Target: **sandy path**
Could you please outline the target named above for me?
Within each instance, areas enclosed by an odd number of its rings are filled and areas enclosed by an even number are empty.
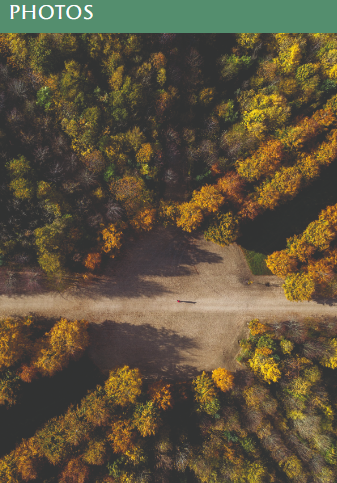
[[[173,230],[158,229],[135,242],[130,242],[120,260],[113,261],[99,281],[86,287],[63,294],[54,294],[14,296],[0,296],[0,316],[34,313],[51,317],[83,318],[91,322],[92,342],[90,353],[92,359],[105,371],[118,364],[137,366],[149,377],[186,377],[202,370],[211,370],[222,365],[234,371],[238,366],[234,359],[239,349],[238,340],[247,332],[247,323],[253,316],[264,319],[299,318],[310,316],[337,316],[336,306],[322,305],[314,302],[292,303],[285,299],[280,280],[275,277],[252,277],[240,249],[235,245],[223,248],[199,238],[194,238]],[[250,286],[244,282],[249,279],[255,281]],[[187,302],[177,304],[177,299]]]

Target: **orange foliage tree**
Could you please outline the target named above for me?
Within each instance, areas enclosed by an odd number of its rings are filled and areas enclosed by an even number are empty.
[[[101,254],[96,252],[92,253],[89,253],[86,258],[84,262],[85,267],[92,271],[93,271],[100,266],[101,260]]]
[[[108,432],[108,439],[115,453],[120,453],[124,454],[132,448],[136,435],[132,425],[131,421],[127,419],[123,419],[119,418],[114,420],[111,425],[111,431]]]
[[[212,371],[212,378],[215,384],[222,392],[226,392],[230,390],[230,389],[234,387],[234,378],[231,372],[227,370],[224,368],[219,368]]]
[[[277,168],[279,168],[283,157],[282,144],[279,140],[271,140],[262,144],[254,154],[244,160],[238,160],[236,164],[238,174],[242,177],[250,181],[256,180],[274,173]]]
[[[36,449],[32,443],[32,440],[23,440],[20,444],[15,451],[15,460],[17,467],[19,473],[23,481],[28,481],[36,479],[38,476],[39,470],[41,466],[41,461],[39,457]]]
[[[277,251],[267,257],[266,264],[267,266],[272,273],[280,277],[284,278],[290,273],[294,272],[297,267],[297,263],[296,259],[290,256],[287,252],[283,251]]]
[[[171,384],[166,384],[162,381],[157,381],[150,386],[148,392],[151,398],[151,399],[158,408],[165,410],[173,406],[173,401],[171,391]]]
[[[90,471],[88,466],[79,458],[73,458],[67,463],[61,475],[60,482],[63,483],[85,483],[89,481],[89,475]]]

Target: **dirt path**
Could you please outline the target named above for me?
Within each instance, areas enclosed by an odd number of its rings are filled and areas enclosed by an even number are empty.
[[[61,294],[26,295],[22,296],[0,296],[0,315],[21,315],[32,313],[52,317],[83,318],[91,322],[92,342],[90,353],[93,360],[103,370],[108,370],[118,364],[138,366],[147,377],[183,377],[221,366],[234,370],[239,366],[234,359],[239,349],[238,341],[247,331],[247,322],[253,317],[264,319],[297,318],[312,316],[337,316],[336,306],[322,305],[314,302],[292,303],[285,299],[280,280],[273,276],[252,277],[240,248],[235,245],[223,248],[199,238],[194,238],[173,230],[158,229],[135,242],[130,242],[120,259],[111,263],[102,277],[94,284]],[[248,285],[244,282],[250,279],[255,283]],[[177,298],[184,302],[177,304]]]

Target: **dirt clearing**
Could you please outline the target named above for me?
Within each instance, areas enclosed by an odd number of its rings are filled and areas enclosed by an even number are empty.
[[[70,319],[85,319],[92,323],[91,327],[92,343],[89,351],[92,359],[104,372],[117,365],[126,364],[139,367],[146,377],[185,378],[203,370],[209,371],[220,366],[233,370],[241,366],[234,360],[239,349],[238,340],[247,333],[247,323],[253,316],[271,320],[291,317],[299,319],[310,316],[337,316],[336,307],[313,302],[291,303],[285,299],[281,280],[273,276],[253,277],[250,272],[240,248],[234,244],[223,248],[199,237],[187,235],[175,229],[158,229],[128,243],[120,259],[111,261],[103,274],[95,283],[60,294],[49,293],[38,295],[0,296],[0,316],[36,314],[48,317],[66,317]],[[253,280],[249,286],[247,280]],[[176,303],[178,299],[184,303]]]

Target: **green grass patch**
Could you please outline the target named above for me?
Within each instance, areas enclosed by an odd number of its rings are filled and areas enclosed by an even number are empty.
[[[272,275],[272,273],[268,268],[266,264],[266,261],[267,255],[253,251],[242,248],[244,254],[250,269],[253,275]]]

